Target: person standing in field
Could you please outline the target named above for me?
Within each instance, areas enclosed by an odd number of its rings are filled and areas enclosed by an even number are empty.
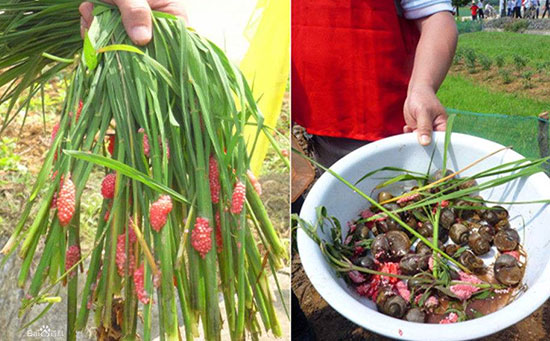
[[[545,18],[543,17],[545,16],[547,12],[548,14],[549,19],[550,17],[550,0],[545,0],[544,9],[543,13],[542,14],[541,18]]]
[[[512,17],[514,12],[515,2],[515,0],[508,0],[507,3],[507,16]]]
[[[521,12],[522,0],[515,0],[514,9],[514,17],[517,18],[522,18]],[[510,0],[512,1],[514,0]]]
[[[480,0],[479,0],[477,4],[478,9],[477,11],[477,15],[480,20],[485,18],[485,14],[483,8],[483,2]]]
[[[433,130],[444,131],[446,126],[447,115],[436,94],[451,64],[455,51],[458,36],[451,0],[352,1],[316,0],[292,0],[292,115],[295,122],[305,128],[312,137],[310,141],[317,159],[321,164],[328,166],[346,154],[367,143],[404,132],[416,132],[418,141],[422,146],[431,144]]]
[[[470,7],[472,19],[473,21],[477,20],[477,16],[479,7],[476,5],[475,1],[472,1],[472,5]]]

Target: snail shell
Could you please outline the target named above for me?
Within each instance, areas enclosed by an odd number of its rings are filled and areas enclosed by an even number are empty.
[[[407,310],[407,302],[400,296],[395,294],[390,290],[381,290],[377,297],[376,301],[378,309],[381,313],[397,318],[402,318],[405,314]]]
[[[509,215],[509,213],[506,209],[501,206],[495,206],[492,208],[494,208],[493,212],[495,213],[498,219],[499,220],[508,219]]]
[[[374,259],[370,256],[365,256],[361,258],[360,257],[359,264],[360,266],[366,268],[370,269],[374,269],[375,267],[375,263]]]
[[[378,202],[380,203],[389,200],[393,198],[393,195],[391,193],[384,191],[383,191],[378,194]]]
[[[474,232],[469,235],[468,240],[468,245],[477,256],[485,254],[489,252],[491,247],[490,242],[486,239],[478,232]]]
[[[374,257],[379,260],[385,260],[388,256],[390,251],[390,247],[389,242],[385,234],[378,234],[374,239],[371,246],[371,251]]]
[[[432,249],[429,246],[422,242],[418,242],[416,245],[415,249],[415,253],[420,254],[430,254],[432,253]],[[438,241],[438,248],[441,249],[443,248],[443,244],[439,239]],[[429,237],[428,239],[429,241],[433,241],[433,238]]]
[[[473,187],[478,185],[477,181],[474,179],[470,179],[465,181],[459,185],[459,189],[465,189]]]
[[[456,223],[451,226],[450,233],[451,240],[455,243],[459,245],[464,245],[469,242],[468,241],[469,234],[469,230],[465,225],[458,223]]]
[[[499,256],[495,262],[494,267],[495,278],[501,283],[508,286],[512,286],[518,284],[521,280],[523,276],[523,272],[518,263],[515,257],[510,255],[504,254]]]
[[[501,252],[511,251],[516,249],[519,243],[520,239],[519,235],[517,231],[513,229],[502,229],[495,235],[494,239],[494,243],[498,250]]]
[[[434,172],[431,177],[432,179],[432,181],[437,181],[441,179],[454,173],[454,171],[449,169],[447,169],[444,171],[441,169],[439,169]]]
[[[485,266],[482,260],[471,252],[472,251],[466,250],[459,257],[459,262],[466,267],[475,273],[479,274],[485,272]]]
[[[389,231],[386,235],[389,244],[391,257],[394,259],[398,259],[406,255],[409,251],[411,246],[409,237],[404,232],[400,231]]]
[[[498,231],[505,229],[510,229],[511,227],[510,223],[509,223],[508,219],[505,218],[497,222],[496,226],[495,224],[495,229]]]
[[[454,212],[449,208],[445,208],[441,210],[440,217],[440,226],[446,229],[449,229],[456,219],[456,216]]]
[[[401,258],[399,265],[402,272],[407,275],[414,275],[420,272],[428,269],[429,254],[420,255],[418,254],[408,254]]]
[[[418,292],[419,287],[425,284],[429,284],[433,282],[433,278],[429,275],[426,273],[421,273],[409,279],[407,282],[408,289],[411,291],[416,291]]]
[[[414,308],[409,309],[405,316],[405,320],[410,321],[408,322],[425,323],[426,321],[426,314],[419,308],[416,307]]]
[[[494,225],[500,220],[494,210],[487,210],[482,214],[482,218],[486,221],[491,225]]]
[[[430,221],[426,221],[422,223],[422,224],[417,230],[418,233],[427,238],[432,236],[433,234],[433,226],[431,222]]]
[[[491,225],[482,225],[478,230],[479,234],[484,238],[488,240],[490,244],[493,241],[496,231],[494,227]]]
[[[456,244],[449,244],[447,245],[446,245],[444,250],[446,254],[452,257],[455,253],[459,250],[460,246]]]
[[[464,219],[469,219],[473,217],[475,213],[475,210],[471,209],[455,209],[456,214],[459,218]],[[471,202],[468,202],[464,200],[459,200],[457,201],[456,202],[456,206],[473,206]]]

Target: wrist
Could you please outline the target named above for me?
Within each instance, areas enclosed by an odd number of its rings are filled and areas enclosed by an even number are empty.
[[[412,93],[427,93],[435,95],[437,91],[437,90],[433,83],[428,82],[430,81],[419,82],[415,82],[411,81],[409,84],[408,91],[408,96]]]

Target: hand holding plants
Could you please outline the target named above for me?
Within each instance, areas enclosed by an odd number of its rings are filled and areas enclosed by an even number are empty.
[[[152,31],[151,10],[161,11],[181,17],[187,20],[186,12],[182,1],[176,0],[104,0],[104,2],[116,5],[119,9],[121,13],[123,23],[125,28],[133,42],[138,45],[145,45],[152,39]],[[81,15],[81,35],[90,27],[93,18],[92,13],[94,5],[90,2],[83,2],[79,8]]]

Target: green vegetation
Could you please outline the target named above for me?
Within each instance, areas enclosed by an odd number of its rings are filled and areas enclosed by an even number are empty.
[[[531,63],[546,62],[550,53],[550,37],[541,35],[535,35],[507,32],[477,32],[473,33],[461,34],[459,37],[459,48],[469,48],[473,49],[477,52],[482,53],[492,58],[494,58],[499,55],[503,57],[507,63],[511,62],[514,56],[518,55],[529,59]]]
[[[449,75],[438,92],[438,96],[445,107],[468,111],[484,113],[497,113],[510,115],[531,116],[535,114],[547,111],[550,106],[550,102],[537,100],[522,96],[494,91],[485,86],[477,84],[458,75]]]

